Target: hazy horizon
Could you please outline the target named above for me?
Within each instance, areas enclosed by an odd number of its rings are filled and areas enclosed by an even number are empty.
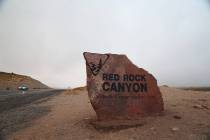
[[[158,81],[159,86],[165,84],[171,86],[210,86],[210,0],[180,0],[172,1],[162,0],[158,1],[152,0],[130,0],[109,0],[105,1],[97,0],[92,0],[88,1],[82,0],[62,0],[58,1],[52,0],[0,0],[0,71],[7,72],[12,72],[27,75],[39,80],[49,86],[62,88],[82,86],[86,84],[86,70],[85,61],[82,54],[83,52],[108,53],[126,54],[133,63],[153,74]]]

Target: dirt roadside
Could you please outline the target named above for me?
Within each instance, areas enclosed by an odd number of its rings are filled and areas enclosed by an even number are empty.
[[[99,130],[94,128],[94,126],[90,124],[90,121],[96,119],[96,115],[90,104],[86,91],[82,91],[81,93],[70,95],[64,94],[54,97],[46,102],[40,103],[44,106],[51,106],[51,111],[46,115],[32,121],[32,125],[16,132],[6,138],[10,140],[82,140],[105,140],[109,139],[114,140],[140,140],[138,139],[147,140],[185,140],[210,139],[210,92],[187,91],[165,87],[161,87],[161,91],[163,95],[165,111],[163,116],[145,118],[143,119],[145,123],[141,126],[138,126],[130,128],[124,128],[116,130],[115,129],[111,129],[108,131]]]

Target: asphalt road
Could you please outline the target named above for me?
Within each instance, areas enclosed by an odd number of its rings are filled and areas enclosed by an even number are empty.
[[[29,104],[37,100],[48,97],[57,95],[61,93],[62,93],[63,90],[52,89],[50,90],[31,91],[27,91],[23,94],[22,92],[18,91],[0,91],[0,113],[4,112],[2,111],[7,111],[11,109],[20,107],[24,105]]]

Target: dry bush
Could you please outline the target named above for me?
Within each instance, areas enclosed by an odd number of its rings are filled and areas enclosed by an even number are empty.
[[[84,87],[78,87],[71,90],[75,91],[82,91],[86,90],[86,86],[82,86]]]
[[[64,94],[69,94],[67,95],[74,94],[78,94],[82,92],[82,91],[86,91],[86,86],[82,87],[78,87],[73,89],[66,89],[68,90],[64,91]]]

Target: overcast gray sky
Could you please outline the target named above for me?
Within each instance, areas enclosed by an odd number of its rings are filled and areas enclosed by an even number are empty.
[[[137,65],[147,70],[157,78],[159,85],[166,84],[173,86],[210,86],[210,2],[207,0],[0,0],[0,71],[12,72],[29,75],[53,87],[74,87],[86,84],[86,76],[85,63],[82,53],[86,51],[102,53],[120,53],[125,54]]]

